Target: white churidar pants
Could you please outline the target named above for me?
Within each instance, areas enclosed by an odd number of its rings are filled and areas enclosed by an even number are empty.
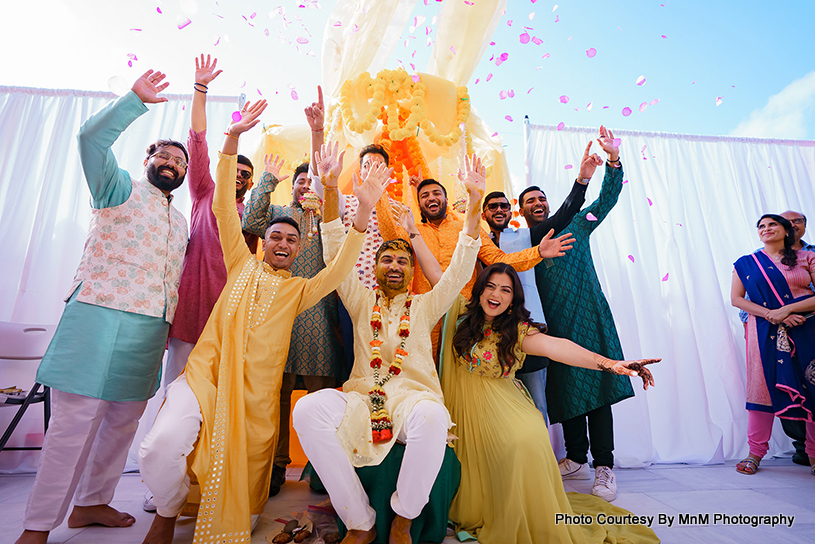
[[[35,531],[51,531],[63,522],[72,498],[76,506],[92,506],[109,504],[113,498],[115,490],[126,463],[128,451],[138,427],[138,422],[148,401],[107,401],[82,395],[51,389],[52,414],[44,442],[37,473],[26,509],[24,529]]]
[[[166,392],[169,385],[177,379],[184,370],[189,356],[195,344],[186,342],[177,338],[169,337],[166,361],[164,372],[162,378],[162,387],[166,397]]]
[[[198,436],[202,422],[202,415],[198,401],[186,380],[187,375],[183,374],[167,387],[167,395],[151,429],[142,442],[139,449],[139,466],[143,480],[153,494],[153,500],[159,515],[163,517],[175,517],[181,512],[190,490],[190,482],[187,473],[187,458],[194,446]]]
[[[369,530],[374,526],[375,512],[371,507],[366,493],[346,453],[335,434],[344,417],[347,403],[345,393],[332,389],[326,389],[307,395],[298,401],[293,411],[293,425],[298,434],[304,452],[314,467],[329,494],[333,506],[348,529]],[[429,499],[430,492],[441,467],[445,452],[447,433],[447,415],[444,406],[436,402],[424,400],[417,403],[407,418],[399,434],[396,438],[406,446],[397,482],[397,488],[391,499],[391,506],[395,513],[407,519],[414,519],[419,515]]]

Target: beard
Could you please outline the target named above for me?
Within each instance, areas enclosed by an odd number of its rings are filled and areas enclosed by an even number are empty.
[[[246,184],[241,188],[236,190],[236,200],[241,198],[247,193],[249,188],[248,184]]]
[[[447,211],[447,201],[440,203],[437,211],[433,215],[427,210],[423,208],[421,210],[421,214],[425,219],[430,220],[435,220],[442,219],[446,217]]]
[[[492,230],[502,231],[505,230],[508,224],[508,217],[504,217],[501,221],[497,221],[493,218],[487,219],[486,221]]]
[[[387,277],[388,271],[376,271],[375,276],[378,284],[381,289],[387,288],[391,291],[398,293],[399,292],[406,291],[412,277],[412,275],[402,274],[401,280],[397,282],[390,282]]]
[[[146,177],[149,182],[161,191],[172,191],[180,186],[183,182],[186,176],[184,175],[179,176],[177,171],[167,166],[157,166],[154,164],[149,164],[146,169]],[[171,172],[177,176],[173,178],[163,175],[162,172]]]

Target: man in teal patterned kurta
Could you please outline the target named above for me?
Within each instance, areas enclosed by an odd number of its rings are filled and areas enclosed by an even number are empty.
[[[280,431],[274,463],[270,496],[275,495],[285,481],[285,468],[291,461],[289,455],[289,423],[291,395],[299,376],[309,393],[322,389],[335,387],[342,379],[342,349],[340,342],[337,293],[332,292],[316,305],[297,316],[293,325],[290,346],[282,383],[280,406]],[[309,163],[304,163],[295,168],[291,203],[287,206],[270,204],[271,194],[277,187],[281,161],[267,157],[265,170],[262,175],[260,184],[252,193],[243,215],[242,226],[244,230],[263,237],[270,221],[275,217],[286,216],[297,220],[302,233],[300,250],[291,267],[291,274],[310,279],[325,268],[319,218],[306,212],[300,204],[300,197],[310,189]],[[312,236],[312,223],[317,231]]]
[[[608,156],[605,174],[599,197],[589,206],[578,212],[564,231],[571,232],[576,240],[573,249],[558,259],[546,259],[535,267],[536,281],[547,320],[549,334],[571,340],[585,348],[615,360],[624,359],[612,314],[597,277],[590,249],[590,234],[598,227],[614,206],[622,189],[623,172],[612,134],[601,127],[598,141]],[[564,479],[590,479],[587,456],[590,442],[595,471],[595,482],[591,492],[608,501],[616,499],[616,484],[611,469],[613,465],[613,425],[611,405],[634,395],[629,378],[565,365],[553,361],[550,366],[546,392],[549,417],[552,423],[562,423],[567,456],[559,464]],[[528,223],[535,218],[522,207]],[[541,242],[532,238],[532,244]]]

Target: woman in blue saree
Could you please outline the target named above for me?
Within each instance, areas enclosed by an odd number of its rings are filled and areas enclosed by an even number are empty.
[[[791,249],[795,240],[792,226],[786,218],[772,214],[764,214],[757,223],[758,234],[765,247],[758,252],[743,256],[735,262],[731,291],[731,304],[748,312],[747,355],[747,395],[749,455],[736,465],[737,472],[753,475],[767,451],[774,417],[802,420],[806,423],[806,452],[812,465],[815,461],[815,423],[813,419],[815,384],[815,296],[809,286],[815,279],[815,253]]]

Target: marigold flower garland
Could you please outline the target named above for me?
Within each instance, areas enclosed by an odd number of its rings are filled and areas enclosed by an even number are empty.
[[[408,352],[404,349],[406,341],[410,333],[410,311],[413,295],[408,295],[405,304],[404,312],[400,319],[398,330],[398,334],[401,338],[400,347],[396,349],[394,358],[387,375],[380,379],[379,370],[382,366],[381,349],[382,341],[378,339],[378,334],[382,327],[380,300],[382,291],[375,289],[376,297],[371,316],[371,325],[373,333],[373,338],[370,343],[371,349],[370,365],[373,369],[374,377],[374,385],[369,394],[371,405],[371,422],[373,443],[389,441],[393,436],[393,424],[388,412],[385,408],[386,395],[383,386],[394,376],[401,372],[401,365]]]

